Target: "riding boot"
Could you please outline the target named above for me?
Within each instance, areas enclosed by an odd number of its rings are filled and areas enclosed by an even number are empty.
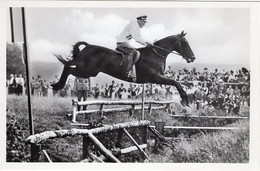
[[[131,52],[127,58],[125,69],[125,75],[129,81],[134,81],[134,82],[136,81],[136,77],[133,72],[133,68],[134,62],[133,64],[135,54],[133,51],[132,54]]]

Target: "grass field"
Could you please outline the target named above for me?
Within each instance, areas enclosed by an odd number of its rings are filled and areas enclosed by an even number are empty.
[[[188,139],[185,135],[180,135],[178,141],[173,141],[172,146],[163,149],[155,154],[151,150],[150,146],[147,151],[151,157],[153,162],[160,163],[169,162],[176,163],[174,162],[223,163],[247,163],[249,160],[249,125],[247,121],[233,123],[234,126],[246,128],[233,131],[222,131],[205,134],[197,134]],[[7,120],[7,145],[6,147],[7,151],[6,160],[9,162],[28,162],[30,157],[30,146],[24,142],[29,135],[29,130],[27,106],[27,97],[7,96],[7,108],[9,109],[6,116]],[[33,97],[32,100],[35,133],[51,130],[70,129],[71,118],[66,115],[72,112],[71,98],[47,97]],[[59,139],[49,140],[43,143],[41,148],[47,151],[53,162],[76,162],[82,160],[82,137],[77,136]],[[150,121],[153,126],[155,121],[164,121],[168,125],[193,125],[195,121],[185,121],[175,120],[162,110],[160,111],[155,111],[150,115],[146,115],[146,119]],[[129,118],[129,113],[106,114],[107,118],[103,124],[107,124],[137,120],[140,118],[140,114],[136,111],[135,118]],[[127,162],[144,162],[138,158],[130,155],[125,157],[120,161]],[[175,103],[172,107],[177,114],[185,114],[185,108]],[[242,109],[241,115],[245,116],[249,116],[249,110],[247,106]],[[209,113],[212,115],[226,115],[218,111],[204,111],[200,112]],[[82,123],[87,123],[85,117],[79,115],[76,119]],[[42,155],[40,161],[46,161]],[[100,116],[93,116],[94,120]],[[199,111],[193,111],[195,114]],[[214,123],[210,122],[209,126]],[[93,108],[98,107],[93,105]]]

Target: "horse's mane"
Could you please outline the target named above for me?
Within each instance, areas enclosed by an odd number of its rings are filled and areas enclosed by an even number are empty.
[[[158,45],[159,44],[163,41],[168,40],[169,41],[173,39],[176,39],[179,35],[180,34],[176,35],[171,35],[158,40],[153,43],[154,45]]]

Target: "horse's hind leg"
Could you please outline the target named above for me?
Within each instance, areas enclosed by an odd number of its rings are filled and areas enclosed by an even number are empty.
[[[53,90],[59,90],[63,88],[64,87],[68,77],[71,73],[70,74],[71,68],[67,67],[69,66],[64,66],[64,68],[60,78],[58,82],[54,84],[50,85],[53,87]]]
[[[183,89],[181,85],[176,81],[165,77],[161,75],[156,75],[158,76],[154,77],[155,81],[154,83],[161,84],[172,85],[176,87],[182,99],[181,104],[185,106],[185,105],[189,106],[189,104],[188,97],[186,93]]]

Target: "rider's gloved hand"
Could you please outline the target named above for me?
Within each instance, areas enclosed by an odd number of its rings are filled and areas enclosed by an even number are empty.
[[[144,42],[147,44],[144,46],[149,47],[153,46],[152,45],[152,43],[148,42]]]

